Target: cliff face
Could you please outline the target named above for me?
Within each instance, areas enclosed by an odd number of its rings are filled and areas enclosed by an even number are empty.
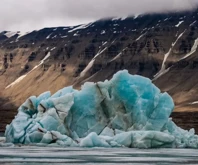
[[[52,93],[65,86],[73,85],[77,88],[86,81],[94,81],[94,82],[111,78],[113,74],[119,70],[128,69],[131,74],[138,74],[150,78],[163,91],[167,91],[173,98],[176,104],[176,111],[196,111],[198,107],[198,84],[198,78],[197,74],[198,68],[197,50],[198,40],[198,10],[189,12],[162,14],[155,14],[141,15],[137,17],[119,18],[101,20],[85,25],[70,27],[46,28],[41,30],[23,34],[19,32],[0,32],[0,96],[2,99],[1,110],[7,108],[4,112],[5,116],[14,115],[10,111],[16,112],[16,107],[20,105],[28,97],[32,95],[37,95],[49,89]]]

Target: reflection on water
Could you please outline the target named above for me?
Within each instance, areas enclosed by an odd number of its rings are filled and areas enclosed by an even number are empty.
[[[49,165],[76,164],[74,165],[81,164],[101,164],[105,163],[106,165],[113,164],[166,164],[164,165],[171,164],[198,164],[198,150],[186,149],[158,149],[146,150],[119,148],[110,148],[106,149],[102,148],[54,148],[34,147],[27,146],[23,147],[5,148],[0,148],[0,164],[7,165],[22,165],[20,164],[27,165],[25,164],[32,165],[38,164],[41,165]]]

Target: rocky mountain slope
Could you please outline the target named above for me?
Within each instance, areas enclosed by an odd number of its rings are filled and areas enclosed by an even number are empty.
[[[174,99],[176,106],[175,111],[198,111],[198,52],[197,48],[198,44],[198,9],[194,11],[164,14],[151,14],[141,15],[134,17],[104,19],[88,24],[70,27],[45,28],[40,30],[27,33],[2,31],[0,34],[0,84],[1,112],[0,121],[4,121],[0,129],[4,127],[5,123],[12,118],[15,113],[18,106],[28,97],[32,95],[37,95],[45,91],[49,90],[53,93],[59,89],[69,85],[73,85],[77,88],[86,81],[97,81],[111,78],[113,74],[119,70],[128,69],[131,74],[138,74],[150,78],[163,91],[167,91]]]

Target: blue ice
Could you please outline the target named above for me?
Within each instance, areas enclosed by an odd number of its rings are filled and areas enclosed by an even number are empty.
[[[93,83],[89,82],[84,84],[80,90],[75,90],[72,86],[64,88],[51,96],[51,92],[46,92],[37,97],[33,96],[29,98],[19,107],[17,115],[10,125],[7,125],[5,134],[7,143],[15,143],[30,144],[48,146],[56,146],[103,147],[120,147],[143,148],[158,148],[162,147],[175,148],[198,148],[198,138],[193,129],[187,131],[180,128],[169,118],[174,108],[174,103],[172,99],[167,93],[163,93],[152,83],[150,79],[141,76],[129,74],[127,70],[123,70],[116,73],[111,80],[102,82]]]

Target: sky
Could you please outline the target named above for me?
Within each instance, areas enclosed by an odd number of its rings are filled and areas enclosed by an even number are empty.
[[[92,21],[107,17],[119,17],[131,15],[141,14],[151,12],[164,12],[186,10],[190,10],[197,6],[198,6],[198,0],[0,0],[0,31],[6,30],[15,31],[22,31],[26,32],[28,31],[37,30],[46,27],[69,26],[85,23],[92,22]]]

